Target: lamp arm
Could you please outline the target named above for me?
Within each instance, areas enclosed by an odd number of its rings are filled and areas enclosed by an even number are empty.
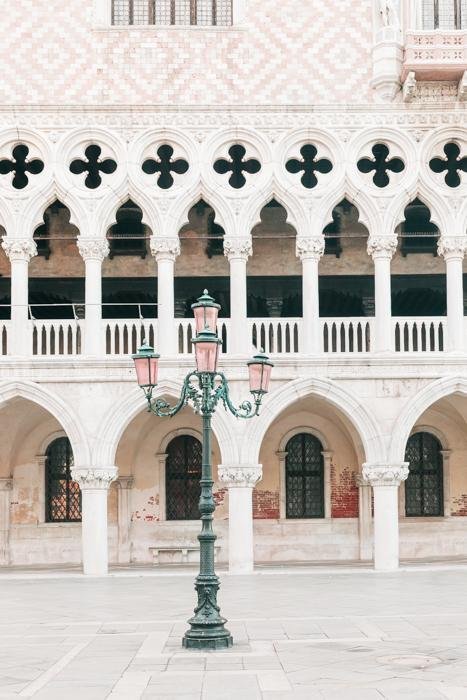
[[[199,392],[191,383],[192,377],[196,377],[196,373],[190,372],[186,377],[184,381],[180,397],[177,403],[172,406],[166,401],[160,398],[152,400],[150,396],[147,396],[148,404],[148,410],[152,413],[159,417],[172,417],[185,407],[190,399],[192,400],[196,408],[198,407],[200,399]]]
[[[251,401],[247,400],[244,401],[237,407],[233,404],[230,395],[228,382],[225,376],[221,373],[217,373],[217,377],[220,379],[220,383],[215,392],[215,401],[216,405],[219,400],[223,402],[225,409],[230,411],[235,417],[239,418],[248,419],[253,417],[259,415],[259,409],[261,402],[261,397],[255,398],[254,406]]]

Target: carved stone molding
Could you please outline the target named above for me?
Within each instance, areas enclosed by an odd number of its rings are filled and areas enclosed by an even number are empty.
[[[467,237],[443,237],[438,240],[438,255],[443,257],[446,259],[452,257],[459,258],[463,258],[467,247]]]
[[[78,238],[77,244],[79,252],[83,260],[97,260],[102,262],[109,253],[109,245],[107,240],[99,239],[88,239]]]
[[[79,485],[81,490],[90,489],[88,490],[104,489],[108,489],[111,483],[117,478],[118,472],[117,467],[105,467],[101,468],[97,467],[72,467],[71,472],[72,477]]]
[[[384,464],[363,464],[362,476],[364,480],[370,483],[372,487],[391,486],[398,486],[407,479],[409,473],[408,462],[396,465]]]
[[[325,246],[325,241],[324,236],[315,236],[313,237],[303,237],[297,238],[296,245],[296,254],[302,261],[307,258],[314,258],[319,260],[324,254]]]
[[[157,260],[168,259],[173,260],[180,255],[180,242],[178,237],[167,237],[165,238],[153,236],[150,239],[150,247],[151,253]]]
[[[262,465],[219,465],[218,470],[218,475],[219,481],[226,484],[228,488],[247,488],[245,487],[253,488],[262,477]]]
[[[14,478],[10,477],[3,478],[0,478],[0,491],[9,491],[12,489],[13,483],[13,479]]]
[[[37,247],[35,241],[29,238],[21,239],[17,239],[9,237],[4,237],[2,243],[2,247],[10,260],[11,261],[24,261],[29,262],[37,253]]]
[[[373,236],[368,239],[367,250],[368,254],[372,257],[381,257],[392,258],[396,251],[397,247],[397,236],[381,236],[377,237]]]
[[[231,237],[224,239],[224,253],[228,260],[239,258],[245,260],[252,255],[252,240],[250,235],[246,237],[241,237],[237,238]]]
[[[133,486],[134,481],[134,477],[132,476],[122,476],[120,475],[116,481],[117,484],[120,489],[126,490],[130,490]]]

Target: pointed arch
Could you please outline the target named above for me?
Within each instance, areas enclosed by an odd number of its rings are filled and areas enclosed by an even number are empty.
[[[440,231],[440,235],[447,234],[452,228],[453,223],[448,202],[436,192],[419,182],[418,186],[409,191],[403,190],[396,196],[392,199],[385,216],[384,233],[393,233],[398,225],[404,221],[406,207],[416,198],[420,199],[430,211],[430,221],[436,225]]]
[[[305,209],[301,201],[290,192],[285,190],[280,184],[274,181],[267,190],[260,190],[244,205],[239,222],[239,230],[245,235],[249,235],[253,229],[255,225],[261,223],[261,212],[264,207],[274,199],[287,211],[287,223],[294,227],[298,235],[306,236],[310,234],[310,222]]]
[[[47,208],[57,200],[67,207],[70,213],[70,223],[78,228],[80,235],[88,229],[88,213],[83,202],[69,191],[64,190],[59,184],[54,183],[45,191],[39,192],[30,199],[24,212],[25,228],[28,234],[32,237],[36,228],[43,223],[43,216]]]
[[[105,240],[109,228],[116,223],[116,215],[119,208],[129,200],[133,201],[141,210],[143,214],[142,223],[147,225],[151,229],[153,236],[157,232],[164,232],[163,217],[156,204],[144,191],[131,187],[127,186],[119,192],[111,191],[109,195],[102,201],[95,215],[95,221],[99,223],[99,227],[94,235]]]
[[[366,194],[363,190],[357,191],[347,187],[342,189],[339,193],[333,192],[326,196],[320,204],[318,219],[316,222],[316,226],[321,233],[327,225],[332,222],[332,214],[334,209],[342,200],[346,199],[357,208],[359,217],[358,221],[366,227],[370,235],[374,235],[381,231],[382,221],[380,212],[377,207],[374,199]]]
[[[215,220],[224,230],[227,236],[233,234],[236,229],[234,212],[227,201],[218,193],[204,183],[198,181],[194,186],[185,192],[178,198],[174,201],[168,213],[167,218],[168,231],[163,234],[172,237],[177,237],[181,228],[188,222],[188,215],[190,211],[200,200],[204,200],[215,212]]]

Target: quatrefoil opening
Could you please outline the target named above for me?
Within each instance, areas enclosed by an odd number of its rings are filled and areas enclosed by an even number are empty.
[[[111,158],[100,160],[102,151],[101,147],[95,144],[91,144],[85,150],[85,156],[86,160],[76,159],[70,163],[70,171],[74,174],[80,174],[87,172],[84,185],[89,189],[97,189],[102,183],[101,173],[108,174],[114,173],[117,167],[117,163]]]
[[[444,150],[446,157],[445,159],[435,157],[429,161],[429,166],[432,171],[439,174],[446,171],[444,179],[446,184],[452,188],[458,187],[461,183],[461,178],[458,171],[467,172],[467,157],[460,158],[460,147],[454,142],[445,143]]]
[[[316,147],[312,144],[305,144],[300,149],[301,159],[293,158],[286,162],[286,168],[289,173],[296,174],[302,171],[301,182],[306,189],[311,189],[317,186],[318,180],[315,173],[327,174],[332,170],[333,166],[331,161],[326,158],[316,159],[318,151]]]
[[[142,165],[143,172],[149,175],[153,175],[159,173],[157,180],[157,185],[162,189],[169,189],[174,183],[174,179],[171,173],[180,174],[185,174],[189,168],[189,163],[183,158],[172,160],[174,151],[173,147],[167,144],[162,144],[157,150],[158,160],[150,158],[145,160]]]
[[[372,148],[374,159],[363,158],[358,161],[357,166],[360,172],[367,174],[374,171],[373,182],[378,188],[383,188],[390,184],[389,172],[400,173],[404,170],[405,166],[403,160],[397,157],[389,158],[389,149],[384,143],[377,143]]]
[[[26,187],[29,181],[28,174],[35,175],[40,174],[44,168],[44,162],[39,159],[27,160],[29,149],[25,144],[17,144],[12,151],[12,160],[4,159],[0,160],[0,174],[5,175],[14,172],[14,176],[12,180],[12,186],[16,189],[22,189]]]
[[[229,148],[228,153],[230,160],[222,158],[214,162],[214,169],[216,173],[221,174],[231,173],[228,181],[230,186],[236,189],[242,188],[246,183],[246,179],[243,173],[254,174],[258,173],[261,168],[261,164],[257,159],[253,158],[245,160],[246,151],[245,147],[239,144],[234,144]]]

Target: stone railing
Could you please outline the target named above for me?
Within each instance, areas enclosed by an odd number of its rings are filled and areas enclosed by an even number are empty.
[[[105,337],[105,353],[108,355],[126,355],[136,353],[141,344],[145,341],[154,347],[157,345],[157,321],[149,319],[145,319],[117,320],[113,319],[103,321]]]
[[[372,344],[374,321],[374,317],[356,317],[354,318],[322,318],[321,323],[322,329],[323,349],[325,353],[369,353],[372,349]]]
[[[446,349],[447,329],[446,331],[447,321],[446,317],[414,318],[401,317],[392,319],[393,324],[394,348],[396,352],[404,352],[408,353],[417,352],[441,352]]]
[[[411,30],[406,32],[405,51],[402,74],[403,81],[411,71],[415,72],[415,78],[426,80],[459,80],[467,68],[467,30]]]
[[[253,349],[262,349],[268,354],[287,354],[298,353],[300,350],[300,334],[302,322],[302,318],[248,318],[250,337]]]
[[[32,353],[34,356],[79,355],[83,353],[83,333],[82,324],[85,322],[71,318],[70,320],[39,320],[29,321],[32,325]]]

